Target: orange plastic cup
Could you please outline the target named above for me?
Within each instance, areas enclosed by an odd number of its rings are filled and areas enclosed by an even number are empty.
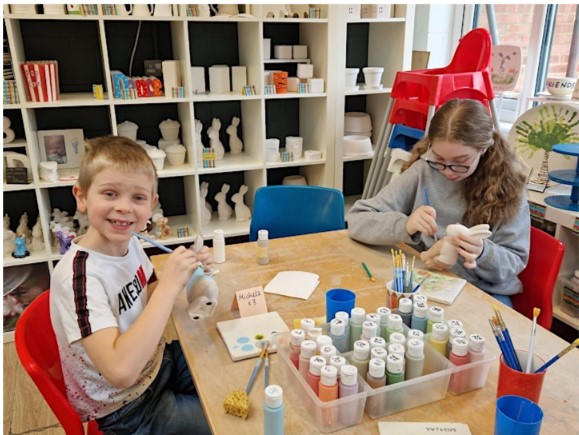
[[[521,350],[517,350],[517,355],[519,359],[523,372],[511,369],[503,360],[503,356],[501,354],[499,365],[499,370],[497,388],[497,398],[507,395],[515,395],[525,397],[538,404],[540,397],[543,383],[546,371],[534,375],[533,371],[543,365],[545,361],[535,355],[533,361],[530,374],[524,373],[526,367],[528,352]]]

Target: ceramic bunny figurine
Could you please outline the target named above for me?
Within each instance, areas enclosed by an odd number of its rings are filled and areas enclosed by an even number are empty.
[[[229,136],[229,142],[230,150],[231,154],[240,154],[243,148],[243,144],[241,140],[237,134],[237,129],[241,119],[237,117],[233,117],[232,120],[231,125],[227,127],[226,132]]]
[[[40,219],[37,219],[37,221],[32,230],[32,237],[31,250],[33,251],[42,250],[44,247],[43,235],[42,230]]]
[[[80,236],[86,233],[89,226],[88,214],[80,212],[77,210],[74,215],[73,218],[78,221],[78,223],[79,227],[77,231],[77,235]]]
[[[251,212],[248,206],[244,204],[244,196],[247,192],[249,188],[245,185],[242,185],[238,193],[237,193],[232,196],[232,200],[235,204],[235,220],[239,222],[249,220],[251,217]]]
[[[206,199],[208,192],[209,186],[208,182],[202,182],[201,185],[200,192],[201,200],[203,203],[201,210],[201,220],[203,225],[207,225],[211,220],[213,211],[211,206]]]
[[[197,161],[202,163],[203,159],[203,149],[207,147],[202,143],[202,137],[201,137],[203,126],[201,121],[196,119],[195,120],[195,148],[197,151]]]
[[[24,212],[21,216],[20,218],[19,225],[17,229],[16,234],[21,235],[19,234],[24,235],[26,242],[26,244],[30,244],[32,240],[32,233],[28,226],[28,216],[27,212]]]
[[[215,155],[216,160],[222,160],[224,157],[225,150],[223,145],[220,140],[219,134],[221,127],[221,121],[217,118],[213,118],[211,127],[208,128],[207,133],[210,139],[210,147],[214,149]]]
[[[231,186],[225,183],[222,186],[221,192],[218,192],[215,197],[218,204],[217,208],[218,212],[218,220],[226,220],[230,218],[233,211],[231,206],[227,202],[226,196]]]

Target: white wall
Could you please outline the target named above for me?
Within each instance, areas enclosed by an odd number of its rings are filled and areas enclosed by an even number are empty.
[[[456,5],[443,4],[423,5],[416,5],[413,46],[414,50],[430,52],[430,56],[428,68],[434,68],[446,66],[450,61],[456,45],[456,38],[454,34]]]

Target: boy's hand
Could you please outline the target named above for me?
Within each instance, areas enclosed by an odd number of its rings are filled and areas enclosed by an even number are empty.
[[[162,276],[159,282],[158,288],[163,287],[168,284],[175,290],[175,295],[177,294],[185,287],[191,276],[199,266],[200,262],[192,249],[188,249],[183,246],[179,246],[171,253],[164,266]]]
[[[465,258],[464,267],[468,269],[472,269],[476,268],[476,260],[482,253],[484,247],[483,240],[478,236],[472,237],[465,234],[461,234],[452,238],[452,242],[457,248],[458,254]]]
[[[438,261],[437,259],[440,254],[444,239],[440,239],[428,250],[420,253],[420,258],[425,264],[428,269],[441,270],[446,270],[451,268],[452,266],[442,262]]]
[[[416,232],[420,232],[428,236],[432,236],[437,232],[436,215],[436,211],[433,207],[427,206],[421,206],[413,212],[409,217],[406,226],[407,231],[410,236],[413,236]]]

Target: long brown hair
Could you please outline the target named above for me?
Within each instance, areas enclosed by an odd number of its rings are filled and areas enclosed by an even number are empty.
[[[519,207],[526,179],[523,163],[513,148],[493,127],[493,122],[487,108],[479,101],[467,99],[455,99],[447,102],[433,115],[427,135],[414,146],[409,162],[402,168],[405,170],[427,151],[434,140],[441,140],[463,144],[484,152],[475,171],[464,181],[463,192],[467,202],[467,208],[462,220],[463,224],[470,226],[481,223],[487,223],[492,227],[502,222],[508,222],[515,216]]]

